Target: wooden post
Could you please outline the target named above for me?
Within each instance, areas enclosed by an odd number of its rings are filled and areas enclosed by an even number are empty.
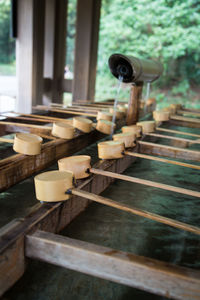
[[[90,101],[94,99],[95,90],[96,70],[97,56],[98,40],[99,24],[100,14],[101,0],[95,0],[97,1],[89,0],[78,0],[77,5],[77,15],[75,51],[74,79],[73,82],[73,102],[80,100],[86,100],[90,99]]]
[[[128,126],[129,125],[136,124],[139,118],[139,112],[140,106],[139,101],[142,93],[143,83],[141,82],[136,85],[132,85],[131,88],[130,93],[130,97],[128,109],[126,122]]]
[[[16,110],[26,113],[30,113],[33,105],[42,103],[43,85],[43,67],[44,45],[44,14],[45,8],[44,1],[30,0],[18,0],[17,13],[18,24],[17,33],[16,53],[17,69],[17,76],[18,86],[17,97]]]
[[[62,90],[64,78],[65,57],[66,51],[66,33],[67,11],[67,0],[46,0],[45,30],[45,47],[44,70],[45,94],[43,98],[43,103],[48,104],[51,102],[61,103],[63,96],[63,90]]]

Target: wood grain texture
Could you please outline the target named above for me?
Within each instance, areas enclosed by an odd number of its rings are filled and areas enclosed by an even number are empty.
[[[17,265],[10,272],[10,262],[17,252],[20,253],[21,249],[21,242],[24,246],[24,238],[25,234],[30,234],[34,232],[38,229],[50,232],[59,232],[87,207],[90,201],[86,199],[81,199],[75,196],[69,200],[59,203],[54,203],[42,205],[37,205],[36,209],[32,211],[32,213],[26,217],[10,229],[2,234],[0,240],[0,254],[1,260],[0,277],[3,277],[5,272],[9,274],[12,273],[12,278],[7,280],[0,291],[0,296],[8,289],[21,277],[22,273],[21,271],[24,267],[24,260],[19,260]],[[82,181],[78,182],[78,187],[83,190],[90,191],[99,194],[106,189],[113,180],[112,178],[107,178],[105,177],[92,175],[91,177],[83,182]],[[135,160],[128,156],[116,161],[114,160],[110,161],[100,162],[95,167],[121,173]]]
[[[117,179],[121,179],[122,180],[145,185],[173,192],[191,196],[196,197],[200,197],[200,192],[195,191],[183,188],[173,186],[161,183],[143,179],[139,178],[111,172],[99,170],[94,168],[91,168],[90,171],[91,173],[100,175],[110,177]]]
[[[166,128],[157,127],[156,130],[159,131],[173,133],[177,134],[182,135],[190,136],[200,138],[200,135],[198,134],[191,133],[187,132],[177,131],[179,130],[174,130]]]
[[[184,230],[195,234],[200,235],[200,228],[181,222],[168,218],[164,217],[160,215],[156,214],[146,211],[124,204],[122,204],[113,200],[85,191],[80,190],[82,189],[73,188],[71,191],[72,195],[80,196],[80,197],[91,200],[95,202],[103,204],[132,214],[141,216],[145,218],[153,220],[160,223]],[[102,175],[104,172],[106,171],[102,171]]]
[[[53,140],[44,144],[41,152],[39,155],[33,156],[20,155],[14,156],[14,160],[12,157],[8,158],[0,164],[1,169],[0,176],[0,192],[28,177],[37,172],[38,172],[54,163],[59,159],[65,156],[69,156],[85,147],[103,137],[103,135],[95,130],[92,130],[92,132],[85,134],[80,134],[74,138],[70,140],[59,139]]]
[[[161,162],[171,164],[180,166],[194,169],[200,170],[200,166],[199,165],[195,165],[187,163],[177,161],[173,161],[171,160],[158,157],[154,156],[147,155],[139,153],[132,152],[128,151],[125,151],[126,156],[127,155],[130,155],[135,157],[147,159]]]
[[[18,15],[17,18],[18,22],[17,27],[18,34],[17,32],[16,48],[17,66],[16,64],[17,72],[18,83],[17,90],[18,88],[17,96],[17,110],[23,111],[30,114],[32,105],[42,103],[43,83],[43,68],[44,46],[44,19],[45,3],[44,1],[26,0],[18,0],[17,3],[17,11]]]
[[[138,122],[139,118],[139,102],[141,97],[143,85],[142,83],[137,85],[132,85],[130,91],[130,97],[129,101],[127,114],[126,121],[127,125],[130,125],[135,124]]]
[[[175,147],[170,146],[166,145],[159,144],[143,141],[138,141],[138,143],[140,146],[139,151],[140,153],[157,155],[167,157],[182,159],[196,161],[200,161],[200,152],[192,150]]]
[[[75,102],[79,99],[94,99],[96,72],[97,54],[98,40],[99,26],[100,14],[101,0],[87,0],[83,1],[79,0],[77,2],[77,18],[76,29],[75,52],[74,74],[73,87],[73,102]]]
[[[196,270],[188,272],[188,269],[176,266],[156,260],[109,248],[100,246],[82,241],[45,232],[37,231],[35,234],[26,236],[26,256],[70,269],[78,271],[132,287],[144,290],[172,299],[196,300],[200,299],[200,272]]]

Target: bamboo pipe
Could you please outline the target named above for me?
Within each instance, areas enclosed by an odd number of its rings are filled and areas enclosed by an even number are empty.
[[[144,210],[138,209],[134,207],[131,207],[125,204],[121,204],[116,201],[97,195],[81,190],[77,188],[73,188],[68,191],[70,193],[74,195],[88,199],[99,203],[125,211],[135,215],[141,216],[145,218],[153,220],[158,222],[164,224],[180,229],[191,232],[195,234],[200,235],[200,228],[181,222],[165,217]]]
[[[200,166],[186,163],[181,162],[177,161],[170,160],[163,158],[147,155],[139,153],[127,151],[124,151],[125,155],[127,155],[135,157],[147,159],[161,162],[171,164],[180,166],[184,167],[191,168],[195,169],[200,170]]]
[[[187,224],[171,219],[155,214],[122,204],[107,198],[75,188],[73,186],[73,173],[65,171],[50,171],[37,175],[34,179],[35,185],[36,197],[39,201],[52,202],[57,202],[64,201],[69,199],[70,195],[74,195],[88,199],[111,207],[137,215],[159,222],[170,226],[188,231],[200,235],[200,228]]]
[[[142,179],[125,175],[113,173],[114,172],[105,171],[97,169],[91,168],[89,172],[98,175],[102,175],[107,177],[111,177],[116,179],[120,179],[122,180],[131,182],[145,185],[161,189],[178,193],[191,196],[200,198],[200,192],[198,192],[191,190],[183,188],[176,187],[169,185],[164,184],[152,181]]]
[[[167,132],[172,133],[183,135],[193,136],[194,137],[199,137],[200,139],[200,135],[191,133],[184,132],[176,130],[168,129],[166,128],[156,127],[156,130],[159,131]]]

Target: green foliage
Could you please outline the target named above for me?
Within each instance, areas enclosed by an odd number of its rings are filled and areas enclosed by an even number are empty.
[[[14,62],[15,58],[15,42],[14,40],[10,38],[10,8],[11,10],[10,1],[8,0],[1,0],[0,3],[0,63],[4,63],[6,64]]]
[[[111,78],[112,76],[108,68],[107,62],[110,55],[116,53],[131,54],[133,56],[160,60],[164,66],[164,73],[162,77],[155,85],[164,88],[168,88],[174,85],[177,86],[173,92],[184,93],[187,86],[187,90],[191,84],[200,84],[200,70],[199,66],[200,60],[200,41],[199,37],[200,29],[200,2],[197,0],[159,0],[103,0],[102,5],[100,31],[98,70],[98,76]],[[99,93],[98,88],[97,84],[97,93]]]

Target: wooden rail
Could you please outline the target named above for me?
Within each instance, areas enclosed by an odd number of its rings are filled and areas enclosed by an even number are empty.
[[[132,287],[142,289],[172,299],[196,300],[200,299],[200,272],[195,270],[188,273],[188,269],[141,256],[135,255],[131,253],[124,252],[74,239],[41,231],[37,231],[32,235],[26,235],[26,245],[25,250],[26,256],[70,269],[78,271]]]

